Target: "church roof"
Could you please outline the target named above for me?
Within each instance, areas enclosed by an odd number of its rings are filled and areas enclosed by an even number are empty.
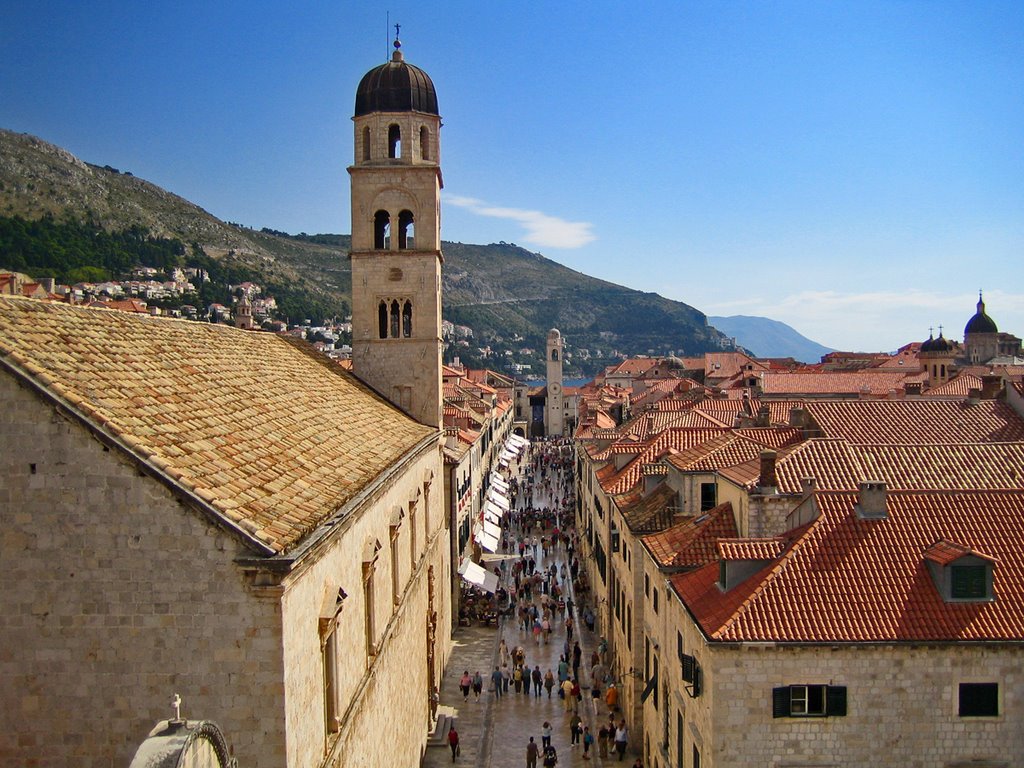
[[[417,423],[305,343],[275,334],[246,331],[226,326],[6,297],[0,299],[0,366],[30,382],[129,453],[202,502],[265,549],[278,554],[290,549],[436,431]]]
[[[357,88],[355,107],[355,117],[375,112],[421,112],[439,115],[436,92],[430,77],[421,69],[405,62],[401,50],[395,50],[392,60],[371,70],[364,75]]]
[[[998,329],[994,321],[986,314],[985,306],[980,292],[975,315],[969,320],[965,327],[964,333],[965,337],[969,334],[986,333],[998,333]]]

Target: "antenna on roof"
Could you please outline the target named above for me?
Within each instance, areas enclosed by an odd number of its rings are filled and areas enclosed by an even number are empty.
[[[385,62],[390,58],[390,54],[388,50],[390,46],[390,12],[387,10],[386,15],[385,42],[385,51],[386,49]]]

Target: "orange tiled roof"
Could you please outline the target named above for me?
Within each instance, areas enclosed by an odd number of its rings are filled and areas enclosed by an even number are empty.
[[[811,372],[807,373],[787,372],[768,372],[761,375],[761,389],[764,394],[838,394],[884,396],[893,391],[903,390],[905,376],[904,372],[883,372],[876,370],[844,372]]]
[[[857,493],[817,493],[818,519],[791,533],[782,555],[724,595],[717,586],[718,570],[714,563],[671,578],[672,585],[708,639],[731,642],[857,642],[1024,641],[1024,505],[1024,491],[894,492],[887,495],[888,519],[859,519],[855,511]],[[993,601],[944,603],[926,566],[926,553],[939,540],[952,541],[994,559]]]
[[[923,393],[927,396],[947,396],[966,397],[971,389],[981,389],[982,383],[981,378],[970,373],[962,372],[954,378],[941,385],[930,389]]]
[[[17,298],[0,298],[0,355],[9,366],[79,412],[93,428],[116,437],[125,448],[160,469],[168,477],[209,504],[213,510],[276,553],[287,550],[436,430],[416,423],[311,347],[276,334],[242,331],[227,326],[134,315]]]
[[[765,560],[773,560],[781,554],[785,547],[784,542],[777,538],[738,538],[718,541],[716,549],[720,558],[727,561]]]
[[[855,444],[881,444],[1004,442],[1024,440],[1024,420],[1003,402],[986,400],[973,405],[961,402],[925,398],[920,400],[890,401],[809,401],[805,406],[824,436],[845,438]]]
[[[731,503],[726,502],[717,506],[704,515],[690,518],[663,531],[642,537],[641,541],[658,564],[664,567],[681,568],[695,568],[717,560],[716,544],[719,539],[736,537],[738,533]]]

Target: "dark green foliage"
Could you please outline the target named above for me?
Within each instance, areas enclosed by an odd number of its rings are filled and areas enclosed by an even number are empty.
[[[107,280],[128,273],[135,267],[146,266],[165,271],[182,265],[185,252],[183,244],[175,239],[151,237],[142,227],[132,227],[116,232],[108,232],[94,222],[80,222],[68,219],[57,221],[49,217],[29,221],[19,217],[0,217],[0,266],[38,276],[52,276],[61,282],[72,282],[83,268],[99,269]]]

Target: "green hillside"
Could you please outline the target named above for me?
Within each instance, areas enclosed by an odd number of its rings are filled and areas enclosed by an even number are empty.
[[[267,287],[289,318],[345,316],[350,303],[351,275],[347,254],[348,235],[292,235],[265,229],[260,231],[224,222],[199,207],[123,170],[83,162],[66,151],[32,136],[0,130],[0,269],[15,269],[39,277],[79,277],[84,273],[70,271],[93,268],[116,279],[126,260],[148,265],[146,258],[184,266],[209,266],[226,281],[250,280]],[[468,344],[446,350],[447,359],[457,355],[465,362],[507,370],[512,363],[526,364],[542,372],[544,337],[552,326],[562,330],[571,359],[566,375],[594,373],[621,355],[662,354],[692,355],[729,346],[729,340],[707,324],[704,314],[684,304],[589,277],[512,244],[474,245],[444,242],[444,318],[474,330]],[[218,282],[203,299],[227,301],[227,295],[217,298]],[[493,354],[486,356],[478,350],[489,347]]]

